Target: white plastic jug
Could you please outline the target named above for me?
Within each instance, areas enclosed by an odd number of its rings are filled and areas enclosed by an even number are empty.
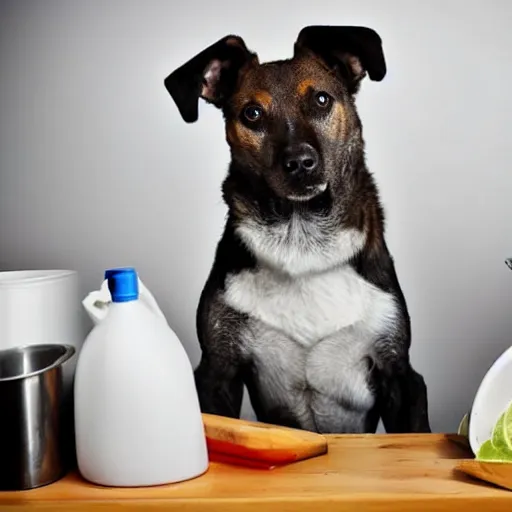
[[[96,325],[84,342],[77,364],[75,379],[75,431],[78,468],[84,478],[97,484],[111,486],[146,486],[170,483],[191,479],[204,473],[209,468],[205,434],[191,364],[181,343],[166,321],[155,300],[139,279],[135,269],[109,269],[105,274],[106,280],[99,291],[88,295],[82,303]]]

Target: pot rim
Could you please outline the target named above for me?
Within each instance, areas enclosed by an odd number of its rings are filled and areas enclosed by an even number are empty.
[[[65,349],[62,355],[57,358],[53,363],[45,367],[26,374],[11,376],[13,377],[0,377],[0,383],[5,382],[27,379],[49,371],[60,366],[72,357],[76,351],[75,347],[69,344],[51,343],[44,344],[29,344],[17,347],[13,347],[0,351],[0,353],[11,352],[22,352],[30,348],[50,348],[59,347]]]

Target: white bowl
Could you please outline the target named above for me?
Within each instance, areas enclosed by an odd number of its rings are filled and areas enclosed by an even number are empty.
[[[498,419],[512,401],[512,346],[497,359],[488,371],[482,381],[476,394],[470,414],[469,423],[469,439],[472,451],[476,454],[483,443],[487,440],[491,438],[493,429]]]

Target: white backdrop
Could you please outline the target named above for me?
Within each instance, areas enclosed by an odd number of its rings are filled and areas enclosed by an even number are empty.
[[[301,0],[219,1],[43,1],[3,0],[0,4],[0,268],[63,267],[79,270],[84,294],[100,285],[105,267],[134,264],[146,285],[152,290],[195,365],[200,355],[195,333],[195,309],[226,214],[219,190],[229,161],[220,112],[202,104],[198,124],[184,125],[162,82],[169,72],[227,33],[238,33],[263,61],[290,56],[298,30],[309,24],[362,24],[376,29],[382,35],[389,73],[382,83],[365,82],[359,97],[369,164],[380,186],[388,220],[388,239],[411,313],[413,329],[412,361],[428,383],[433,430],[453,431],[466,410],[487,367],[512,341],[512,274],[502,261],[512,254],[512,175],[510,164],[512,105],[510,89],[512,74],[511,1],[359,1]]]

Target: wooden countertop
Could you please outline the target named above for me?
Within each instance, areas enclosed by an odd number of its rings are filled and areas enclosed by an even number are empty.
[[[453,435],[359,435],[329,436],[329,454],[270,471],[248,469],[212,463],[208,472],[197,479],[179,484],[137,489],[104,488],[89,484],[73,473],[51,485],[34,490],[18,492],[0,492],[0,508],[1,512],[44,511],[87,512],[92,511],[200,511],[229,512],[233,511],[284,512],[322,511],[326,510],[368,512],[391,510],[395,512],[440,511],[456,510],[460,512],[482,511],[493,512],[512,510],[512,493],[472,479],[453,470],[457,460],[472,457],[464,439]]]

